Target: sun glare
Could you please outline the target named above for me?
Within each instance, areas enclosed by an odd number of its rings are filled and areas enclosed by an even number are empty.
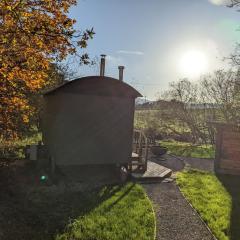
[[[192,50],[185,52],[180,59],[179,65],[181,73],[184,74],[184,77],[197,77],[206,72],[207,68],[207,59],[204,53],[200,51],[196,50]]]

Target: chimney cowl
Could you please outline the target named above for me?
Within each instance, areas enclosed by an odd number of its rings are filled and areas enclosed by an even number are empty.
[[[123,81],[123,71],[125,67],[123,66],[118,66],[119,72],[119,80],[122,81]]]
[[[106,55],[104,54],[101,55],[100,71],[100,76],[103,76],[104,78],[105,72],[105,67]]]

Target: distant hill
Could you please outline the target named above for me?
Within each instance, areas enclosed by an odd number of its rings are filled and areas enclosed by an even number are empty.
[[[172,107],[176,107],[176,106],[188,109],[217,109],[221,107],[219,104],[213,103],[187,103],[185,104],[179,101],[173,100],[168,101],[164,100],[160,100],[152,101],[142,98],[137,98],[135,103],[136,109],[167,109]]]

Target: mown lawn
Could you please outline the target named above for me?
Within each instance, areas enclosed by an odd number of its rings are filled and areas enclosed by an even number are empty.
[[[199,213],[203,219],[208,225],[216,237],[220,240],[240,240],[240,187],[239,189],[240,182],[238,178],[238,181],[235,177],[225,176],[218,177],[213,174],[199,171],[195,170],[185,171],[177,174],[177,182],[181,190],[185,196]]]
[[[154,240],[155,232],[155,217],[151,203],[142,187],[132,183],[130,183],[122,187],[116,186],[110,189],[106,188],[101,189],[98,194],[88,198],[86,209],[90,209],[85,214],[73,220],[71,224],[68,225],[64,232],[56,237],[56,240],[131,240]],[[106,193],[109,197],[105,199]],[[99,199],[104,199],[103,202]],[[95,203],[99,202],[99,204]]]
[[[215,153],[214,149],[212,145],[193,145],[189,143],[185,142],[169,141],[160,141],[160,145],[168,148],[168,153],[178,156],[188,157],[199,158],[214,158],[215,154]]]

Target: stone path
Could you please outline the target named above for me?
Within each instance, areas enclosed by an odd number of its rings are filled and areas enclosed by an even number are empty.
[[[151,157],[151,161],[153,161],[163,166],[171,169],[174,171],[182,171],[186,164],[188,164],[190,167],[195,168],[201,170],[214,172],[214,160],[212,159],[193,158],[187,157],[180,157],[166,154],[166,155],[159,157]]]
[[[184,159],[183,157],[184,162],[188,164],[191,168],[195,168],[200,170],[213,172],[214,170],[214,159],[209,159],[193,158],[189,158],[185,157]]]
[[[206,227],[195,212],[187,202],[180,192],[175,183],[176,182],[167,183],[163,183],[147,184],[143,184],[144,187],[153,203],[154,209],[156,214],[157,222],[157,240],[212,240],[214,239]]]
[[[176,185],[175,181],[162,181],[162,182],[151,184],[144,183],[143,185],[146,190],[149,197],[153,203],[154,209],[156,214],[157,222],[157,240],[213,240],[215,239],[204,224],[202,222],[198,215],[192,208],[185,199],[181,193]],[[152,161],[170,169],[174,172],[183,170],[186,165],[188,165],[193,168],[196,168],[200,170],[213,171],[213,159],[204,159],[192,158],[178,157],[171,155],[166,155],[157,158],[155,157],[151,157],[151,161]]]

